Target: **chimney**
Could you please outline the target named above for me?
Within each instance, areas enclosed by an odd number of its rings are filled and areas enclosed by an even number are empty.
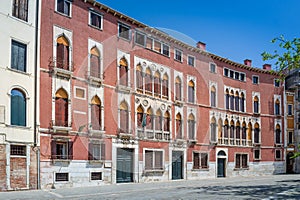
[[[252,60],[248,59],[245,59],[244,61],[244,65],[251,67],[252,65]]]
[[[206,51],[206,44],[202,42],[199,41],[197,44],[197,48],[202,49],[200,50]]]
[[[264,70],[269,70],[267,71],[271,70],[271,64],[264,64],[263,67]]]

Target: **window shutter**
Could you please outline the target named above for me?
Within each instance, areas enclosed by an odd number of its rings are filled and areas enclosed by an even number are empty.
[[[156,151],[154,152],[155,154],[155,169],[157,169],[162,170],[163,168],[163,158],[162,153],[164,152],[160,151]]]
[[[145,151],[145,169],[148,170],[153,168],[153,151]]]
[[[17,96],[12,95],[11,98],[11,125],[18,125],[18,100]]]
[[[63,52],[64,50],[63,57],[63,69],[68,70],[70,70],[69,65],[69,46],[63,46]]]
[[[243,168],[247,168],[247,156],[248,155],[244,154],[242,156],[242,166]]]
[[[193,162],[194,160],[193,164],[193,168],[195,169],[199,169],[200,168],[199,163],[200,159],[199,161],[199,153],[194,152],[193,155]]]
[[[94,160],[93,157],[93,145],[94,144],[90,143],[88,145],[88,160]]]
[[[56,58],[56,67],[59,68],[63,68],[64,52],[64,45],[59,43],[57,43],[57,47]]]
[[[226,109],[229,109],[229,94],[226,94]]]
[[[56,146],[56,142],[57,141],[53,140],[51,142],[51,157],[52,159],[56,159],[57,157]]]
[[[91,109],[92,119],[91,117],[92,127],[94,130],[100,130],[101,124],[101,112],[100,105],[92,104]]]
[[[236,129],[236,139],[240,139],[240,126],[237,126]]]
[[[201,168],[207,168],[208,167],[207,162],[208,164],[208,155],[205,153],[201,153]]]
[[[68,141],[68,159],[71,159],[72,161],[73,157],[73,141]]]
[[[18,96],[16,97],[18,102],[17,105],[18,103],[18,125],[21,126],[26,126],[26,99],[24,97]]]
[[[240,162],[241,164],[240,159],[241,155],[240,154],[236,154],[236,161],[235,159],[236,163],[236,166],[234,167],[239,168],[241,167]]]
[[[91,55],[90,60],[91,76],[95,77],[100,78],[100,64],[99,57],[98,57],[95,55]]]
[[[106,145],[107,144],[103,143],[101,145],[101,160],[105,160],[105,159],[106,155],[105,157],[106,153]]]

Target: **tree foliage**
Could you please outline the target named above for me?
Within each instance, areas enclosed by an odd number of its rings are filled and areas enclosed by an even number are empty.
[[[285,37],[281,35],[280,37],[275,38],[270,42],[274,43],[278,43],[279,45],[279,49],[281,50],[276,50],[272,53],[264,52],[261,54],[264,61],[269,60],[273,60],[275,61],[276,71],[280,76],[285,77],[287,71],[290,70],[297,68],[300,68],[300,38],[295,38],[292,40],[288,40],[284,38]]]

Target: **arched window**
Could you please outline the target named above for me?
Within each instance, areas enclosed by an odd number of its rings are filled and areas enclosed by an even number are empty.
[[[217,127],[216,120],[214,117],[212,117],[211,122],[210,139],[211,142],[216,142],[216,131]]]
[[[162,131],[162,115],[160,110],[157,110],[156,114],[155,125],[155,130],[158,131]]]
[[[169,79],[167,74],[164,74],[162,82],[162,94],[163,96],[168,98],[169,96]]]
[[[91,102],[91,121],[92,129],[95,130],[101,130],[101,124],[102,120],[101,111],[101,102],[98,96],[94,96]]]
[[[230,92],[230,109],[233,110],[234,110],[234,93],[232,89]]]
[[[213,85],[211,88],[211,105],[212,107],[216,107],[216,89]]]
[[[193,103],[195,103],[195,85],[193,81],[191,81],[193,80],[189,81],[188,86],[188,102]]]
[[[223,135],[222,132],[222,128],[223,122],[222,124],[222,120],[221,117],[218,121],[218,138],[221,139],[222,139]]]
[[[153,112],[150,106],[147,111],[146,118],[146,129],[152,130],[154,129],[153,118]]]
[[[179,139],[183,139],[182,130],[182,118],[180,113],[179,112],[176,116],[176,138]]]
[[[238,120],[236,123],[236,138],[238,141],[241,137],[240,138],[241,133],[240,128],[241,130],[240,123]]]
[[[128,86],[128,69],[129,71],[128,67],[128,63],[126,59],[124,58],[126,57],[124,57],[120,59],[119,64],[119,80],[120,85],[127,86]]]
[[[175,82],[175,100],[181,101],[182,99],[181,89],[182,85],[181,80],[179,77],[176,77]]]
[[[229,110],[229,91],[227,88],[226,90],[225,94],[226,92],[225,97],[225,102],[226,106],[225,104],[227,110],[228,108]]]
[[[280,144],[281,142],[281,129],[279,124],[276,125],[275,136],[275,142],[276,144]]]
[[[248,134],[247,132],[248,137],[249,138],[247,138],[249,142],[252,141],[252,125],[249,121],[248,128]]]
[[[260,128],[258,123],[255,123],[254,128],[254,143],[260,143]]]
[[[245,135],[247,135],[247,131],[246,124],[244,121],[242,124],[242,139],[245,140],[246,140],[247,136]]]
[[[92,77],[101,78],[101,74],[100,61],[100,53],[98,49],[96,48],[98,47],[93,47],[90,51],[90,74]]]
[[[137,126],[138,128],[142,128],[142,127],[146,126],[146,120],[145,122],[146,118],[144,116],[144,110],[141,105],[139,107],[138,105],[137,112]]]
[[[146,92],[150,93],[151,95],[152,93],[152,77],[150,68],[148,68],[146,69],[145,78],[145,88]]]
[[[234,142],[234,133],[235,135],[234,128],[235,130],[234,122],[235,121],[231,120],[230,125],[230,144],[232,144],[233,146]]]
[[[245,112],[245,96],[243,92],[242,92],[240,96],[240,110],[241,112]]]
[[[228,135],[229,137],[228,133],[229,125],[227,118],[224,123],[224,138],[228,139]]]
[[[239,109],[240,106],[239,104],[240,102],[239,94],[237,91],[235,94],[235,110],[238,111],[239,111],[240,107]]]
[[[26,126],[26,98],[25,94],[21,91],[17,89],[13,89],[12,91],[11,89],[11,125],[24,126]]]
[[[195,118],[193,114],[190,114],[188,118],[188,133],[189,139],[190,139],[194,140],[195,138]]]
[[[61,88],[56,92],[55,99],[55,126],[63,126],[67,127],[68,125],[68,96],[65,90]]]
[[[253,104],[254,108],[253,112],[257,114],[259,113],[259,99],[256,95],[254,98],[254,100]]]
[[[56,67],[59,68],[66,70],[70,70],[69,67],[69,42],[65,36],[61,36],[57,38],[56,56]]]
[[[170,115],[168,111],[164,114],[164,131],[169,132],[170,132]]]
[[[276,99],[275,104],[275,115],[280,115],[280,103],[279,99]]]
[[[129,112],[127,103],[124,100],[120,105],[119,110],[120,108],[120,132],[123,133],[129,133]]]
[[[154,94],[158,96],[162,95],[161,94],[161,82],[160,73],[157,71],[154,76]]]
[[[142,68],[140,64],[138,64],[136,68],[136,87],[139,92],[143,92],[143,75]]]

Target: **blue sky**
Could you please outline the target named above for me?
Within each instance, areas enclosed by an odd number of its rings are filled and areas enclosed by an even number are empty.
[[[247,58],[252,60],[252,65],[259,68],[265,63],[262,59],[260,54],[264,51],[273,52],[277,45],[271,44],[270,41],[277,36],[283,35],[289,39],[300,37],[300,0],[288,0],[284,1],[280,0],[243,0],[190,0],[180,1],[174,0],[170,1],[164,0],[153,0],[149,1],[133,0],[122,1],[118,0],[97,0],[100,2],[151,27],[173,30],[188,36],[193,42],[201,41],[207,44],[207,51],[232,60],[241,63]]]

